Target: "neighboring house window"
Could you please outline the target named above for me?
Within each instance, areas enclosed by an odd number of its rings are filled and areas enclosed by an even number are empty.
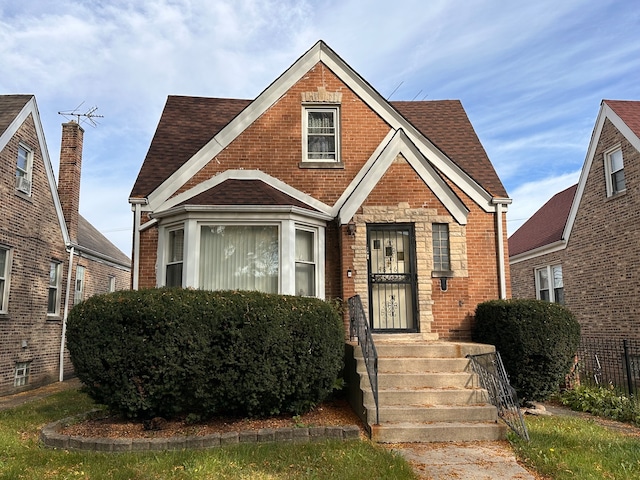
[[[110,276],[108,281],[109,283],[109,292],[115,292],[116,288],[116,280],[114,276]]]
[[[5,313],[8,308],[9,286],[10,260],[10,250],[6,248],[0,247],[0,312]]]
[[[605,165],[607,189],[607,196],[611,196],[624,191],[626,189],[625,180],[623,156],[621,148],[605,153]]]
[[[184,229],[169,230],[168,255],[168,259],[166,269],[166,279],[165,284],[169,287],[181,287],[182,285],[183,264],[184,256]]]
[[[563,304],[564,304],[564,295],[562,269],[561,265],[555,265],[538,268],[535,270],[536,274],[536,297],[541,300]]]
[[[48,293],[47,313],[50,315],[57,315],[59,312],[60,285],[61,277],[61,263],[52,261],[50,265],[49,286]]]
[[[279,287],[279,236],[278,227],[274,225],[253,225],[249,226],[229,225],[209,225],[201,227],[200,248],[200,276],[199,280],[200,288],[211,290],[253,290],[268,293],[278,293]]]
[[[336,105],[335,107],[304,107],[304,155],[303,160],[311,162],[339,162],[339,109]]]
[[[434,265],[433,270],[437,272],[447,272],[451,270],[450,261],[450,251],[449,228],[448,224],[434,223],[436,224],[432,224],[432,234],[433,256]]]
[[[31,193],[31,183],[32,155],[32,151],[23,145],[21,143],[18,147],[18,154],[16,170],[16,189],[20,192],[30,195]]]
[[[30,362],[18,362],[15,364],[14,387],[26,386],[29,382]]]
[[[296,229],[295,238],[295,290],[297,295],[306,296],[316,296],[316,291],[315,285],[316,281],[315,240],[315,233],[311,231]]]
[[[85,268],[82,266],[77,266],[76,271],[76,278],[74,296],[74,306],[82,302],[84,293],[84,286]]]

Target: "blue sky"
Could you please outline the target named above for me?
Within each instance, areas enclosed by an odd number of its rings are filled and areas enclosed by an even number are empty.
[[[578,181],[601,99],[640,100],[640,9],[633,0],[541,0],[526,3],[503,0],[398,0],[391,2],[376,0],[305,1],[277,0],[34,0],[24,1],[0,0],[0,94],[35,93],[55,173],[57,174],[62,117],[57,112],[77,109],[82,113],[97,105],[98,127],[86,123],[80,212],[126,253],[130,255],[132,216],[127,200],[169,94],[253,99],[318,40],[322,39],[384,96],[396,100],[460,99],[513,202],[508,214],[510,234],[556,192]]]

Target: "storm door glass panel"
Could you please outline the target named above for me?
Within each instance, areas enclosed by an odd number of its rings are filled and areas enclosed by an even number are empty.
[[[279,253],[278,226],[239,226],[215,225],[201,227],[200,252],[200,272],[199,276],[200,288],[211,290],[252,290],[270,293],[278,293],[279,281]]]
[[[368,231],[370,314],[372,321],[372,329],[380,331],[416,331],[416,322],[415,299],[416,293],[414,265],[413,228],[370,227]]]

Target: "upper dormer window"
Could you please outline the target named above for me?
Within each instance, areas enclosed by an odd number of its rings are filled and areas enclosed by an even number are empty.
[[[305,140],[304,144],[305,148],[305,153],[303,161],[316,162],[339,162],[339,110],[337,106],[334,107],[305,107]]]
[[[30,196],[31,193],[31,181],[32,177],[31,173],[32,167],[32,151],[21,143],[18,147],[18,153],[16,169],[16,189],[20,192]]]
[[[606,178],[607,196],[611,196],[625,191],[626,187],[625,183],[624,166],[622,150],[619,147],[605,153],[605,166]]]

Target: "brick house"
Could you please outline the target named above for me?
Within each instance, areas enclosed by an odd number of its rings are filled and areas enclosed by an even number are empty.
[[[91,295],[130,287],[130,260],[78,213],[83,130],[76,122],[63,124],[59,185],[56,184],[35,99],[33,95],[0,95],[0,152],[2,217],[0,229],[0,394],[7,394],[58,380],[73,373],[66,350],[62,349],[66,315],[74,304]]]
[[[321,40],[253,100],[169,96],[149,149],[129,198],[134,212],[133,287],[176,286],[211,289],[242,289],[343,300],[359,294],[374,332],[383,339],[468,341],[475,306],[481,301],[510,296],[505,216],[510,200],[459,101],[388,102]]]
[[[584,336],[604,336],[610,338],[640,338],[640,251],[637,240],[640,228],[640,102],[603,100],[600,108],[578,184],[557,194],[514,233],[509,239],[510,262],[513,298],[538,298],[564,303],[578,318]]]

